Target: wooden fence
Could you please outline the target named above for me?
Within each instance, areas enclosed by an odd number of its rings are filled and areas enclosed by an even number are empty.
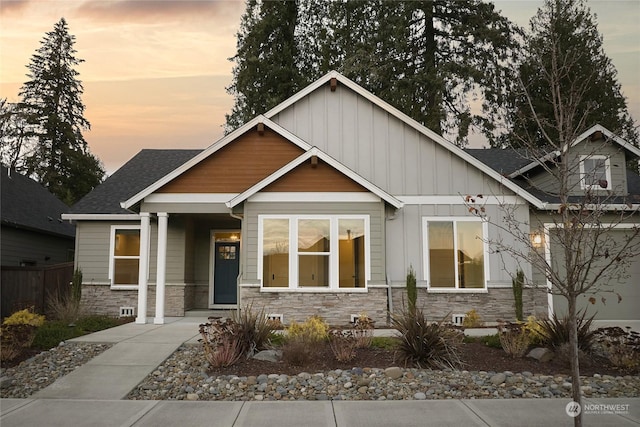
[[[47,307],[47,299],[49,295],[63,295],[69,293],[71,288],[70,283],[73,277],[73,262],[44,267],[1,267],[0,296],[1,303],[0,316],[3,319],[15,311],[29,307],[34,307],[37,313],[45,314]]]

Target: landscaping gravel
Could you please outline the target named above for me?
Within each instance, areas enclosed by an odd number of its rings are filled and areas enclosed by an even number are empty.
[[[571,391],[571,378],[563,375],[538,375],[530,372],[450,371],[391,368],[384,369],[370,368],[357,368],[315,373],[302,373],[291,376],[275,373],[267,373],[257,376],[211,376],[207,374],[208,366],[198,346],[188,345],[181,347],[129,394],[128,398],[136,400],[223,400],[227,401],[266,400],[410,400],[443,399],[518,398],[569,398]],[[585,397],[640,397],[640,376],[615,376],[595,374],[591,377],[582,377],[582,389]]]
[[[51,384],[57,379],[69,373],[112,346],[112,344],[63,343],[56,347],[38,354],[32,358],[24,361],[17,366],[0,370],[0,398],[25,398]]]
[[[414,400],[437,399],[524,398],[570,398],[571,379],[564,375],[539,375],[528,372],[452,371],[391,368],[359,368],[293,375],[282,375],[276,372],[255,376],[209,376],[207,372],[209,367],[198,345],[183,345],[128,394],[128,398],[135,400],[224,400],[228,401],[265,400]],[[111,344],[63,343],[57,347],[42,353],[14,367],[0,370],[0,396],[4,398],[26,398],[109,348]],[[582,379],[583,394],[588,397],[640,397],[640,376],[613,376],[596,374]]]

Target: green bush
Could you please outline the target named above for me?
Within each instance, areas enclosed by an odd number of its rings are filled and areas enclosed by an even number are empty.
[[[481,338],[483,343],[487,346],[492,348],[501,349],[502,349],[502,345],[500,339],[500,335],[498,334],[492,334],[494,335],[489,335]]]
[[[294,321],[286,328],[288,340],[292,340],[299,339],[307,343],[312,344],[326,340],[328,337],[329,325],[318,315],[309,317],[305,322],[299,324]]]
[[[415,272],[412,266],[410,266],[409,271],[406,277],[406,284],[409,310],[412,311],[416,309],[417,299],[417,284]]]
[[[79,318],[75,323],[84,333],[90,333],[99,331],[117,326],[123,323],[121,320],[117,318],[109,316],[103,316],[95,315],[93,316],[87,316]]]
[[[398,347],[399,358],[407,365],[411,365],[420,368],[458,368],[462,366],[462,362],[460,358],[460,346],[463,340],[463,333],[446,324],[443,320],[437,323],[429,323],[421,309],[417,308],[413,311],[409,310],[392,315],[392,325],[400,334],[400,341]]]
[[[516,277],[512,279],[513,290],[515,305],[516,319],[519,321],[523,321],[523,299],[524,276],[524,272],[521,270],[517,270]]]
[[[539,320],[541,328],[539,332],[541,336],[542,344],[549,348],[556,349],[570,341],[569,330],[569,320],[568,316],[560,318],[554,313],[551,319],[543,319]],[[594,318],[595,314],[589,318],[585,318],[586,314],[586,309],[577,313],[577,326],[578,348],[584,352],[589,353],[594,342],[595,332],[590,330],[591,325]]]
[[[398,338],[394,337],[373,337],[370,346],[373,347],[382,349],[387,350],[395,350],[398,346],[399,342]]]
[[[47,350],[57,346],[61,342],[73,338],[84,335],[83,331],[79,326],[75,325],[72,326],[65,322],[61,321],[51,321],[46,323],[37,330],[31,347],[42,350]]]

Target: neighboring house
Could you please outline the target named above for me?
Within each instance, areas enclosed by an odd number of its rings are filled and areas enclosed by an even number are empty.
[[[505,178],[505,173],[535,174],[535,168],[523,161],[504,169],[475,151],[463,151],[338,73],[332,72],[276,107],[229,134],[204,150],[143,150],[63,216],[77,224],[76,267],[83,271],[84,296],[99,313],[114,314],[135,310],[139,324],[152,315],[154,323],[163,323],[165,316],[181,316],[189,309],[255,307],[287,323],[316,313],[335,325],[345,324],[364,311],[380,325],[386,323],[388,310],[396,310],[406,301],[405,279],[410,266],[416,271],[419,289],[418,303],[430,318],[435,320],[476,309],[485,320],[512,319],[515,313],[511,277],[520,266],[531,279],[531,267],[489,250],[487,240],[497,236],[499,228],[470,215],[463,196],[482,194],[485,212],[498,220],[502,201],[517,207],[522,222],[529,222],[531,212],[543,211],[553,205],[516,176]],[[524,289],[525,314],[545,315],[551,308],[545,282]],[[615,139],[626,148],[623,155],[639,156],[638,149]],[[639,190],[632,179],[627,179],[628,189]],[[503,240],[517,247],[518,243],[506,234]]]
[[[33,180],[1,166],[1,205],[0,209],[1,223],[1,260],[0,264],[4,267],[31,266],[45,266],[73,261],[75,242],[75,226],[61,220],[61,215],[70,209],[45,188]]]

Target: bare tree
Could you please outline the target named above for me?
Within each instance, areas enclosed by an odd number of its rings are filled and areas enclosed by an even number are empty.
[[[613,292],[613,285],[623,279],[630,265],[640,254],[639,201],[630,200],[624,190],[609,179],[611,168],[625,168],[625,152],[638,153],[635,147],[599,128],[590,135],[587,131],[595,123],[586,123],[598,103],[598,99],[589,99],[589,89],[601,71],[597,67],[584,71],[586,51],[573,48],[557,29],[566,22],[566,14],[586,12],[581,2],[560,2],[549,0],[532,21],[531,26],[538,38],[532,37],[519,70],[515,74],[521,91],[513,97],[518,108],[507,109],[505,122],[521,132],[512,132],[509,145],[514,154],[529,160],[529,164],[508,176],[547,204],[530,210],[529,221],[525,222],[515,206],[502,205],[502,219],[490,218],[480,204],[482,198],[467,196],[470,211],[488,221],[501,232],[513,236],[517,245],[508,245],[498,238],[489,242],[493,249],[530,264],[534,273],[540,275],[549,286],[548,292],[566,299],[570,331],[570,357],[573,401],[581,405],[580,375],[577,328],[578,298],[585,295],[593,305],[597,297],[605,303],[607,292]],[[523,70],[536,72],[536,84],[533,88]],[[573,418],[576,426],[582,425],[582,413]],[[613,164],[613,158],[622,158],[621,164]],[[536,127],[524,126],[523,122],[536,123]],[[542,239],[532,239],[532,233],[538,234]],[[540,103],[542,82],[544,101]],[[611,129],[613,133],[624,129]]]

